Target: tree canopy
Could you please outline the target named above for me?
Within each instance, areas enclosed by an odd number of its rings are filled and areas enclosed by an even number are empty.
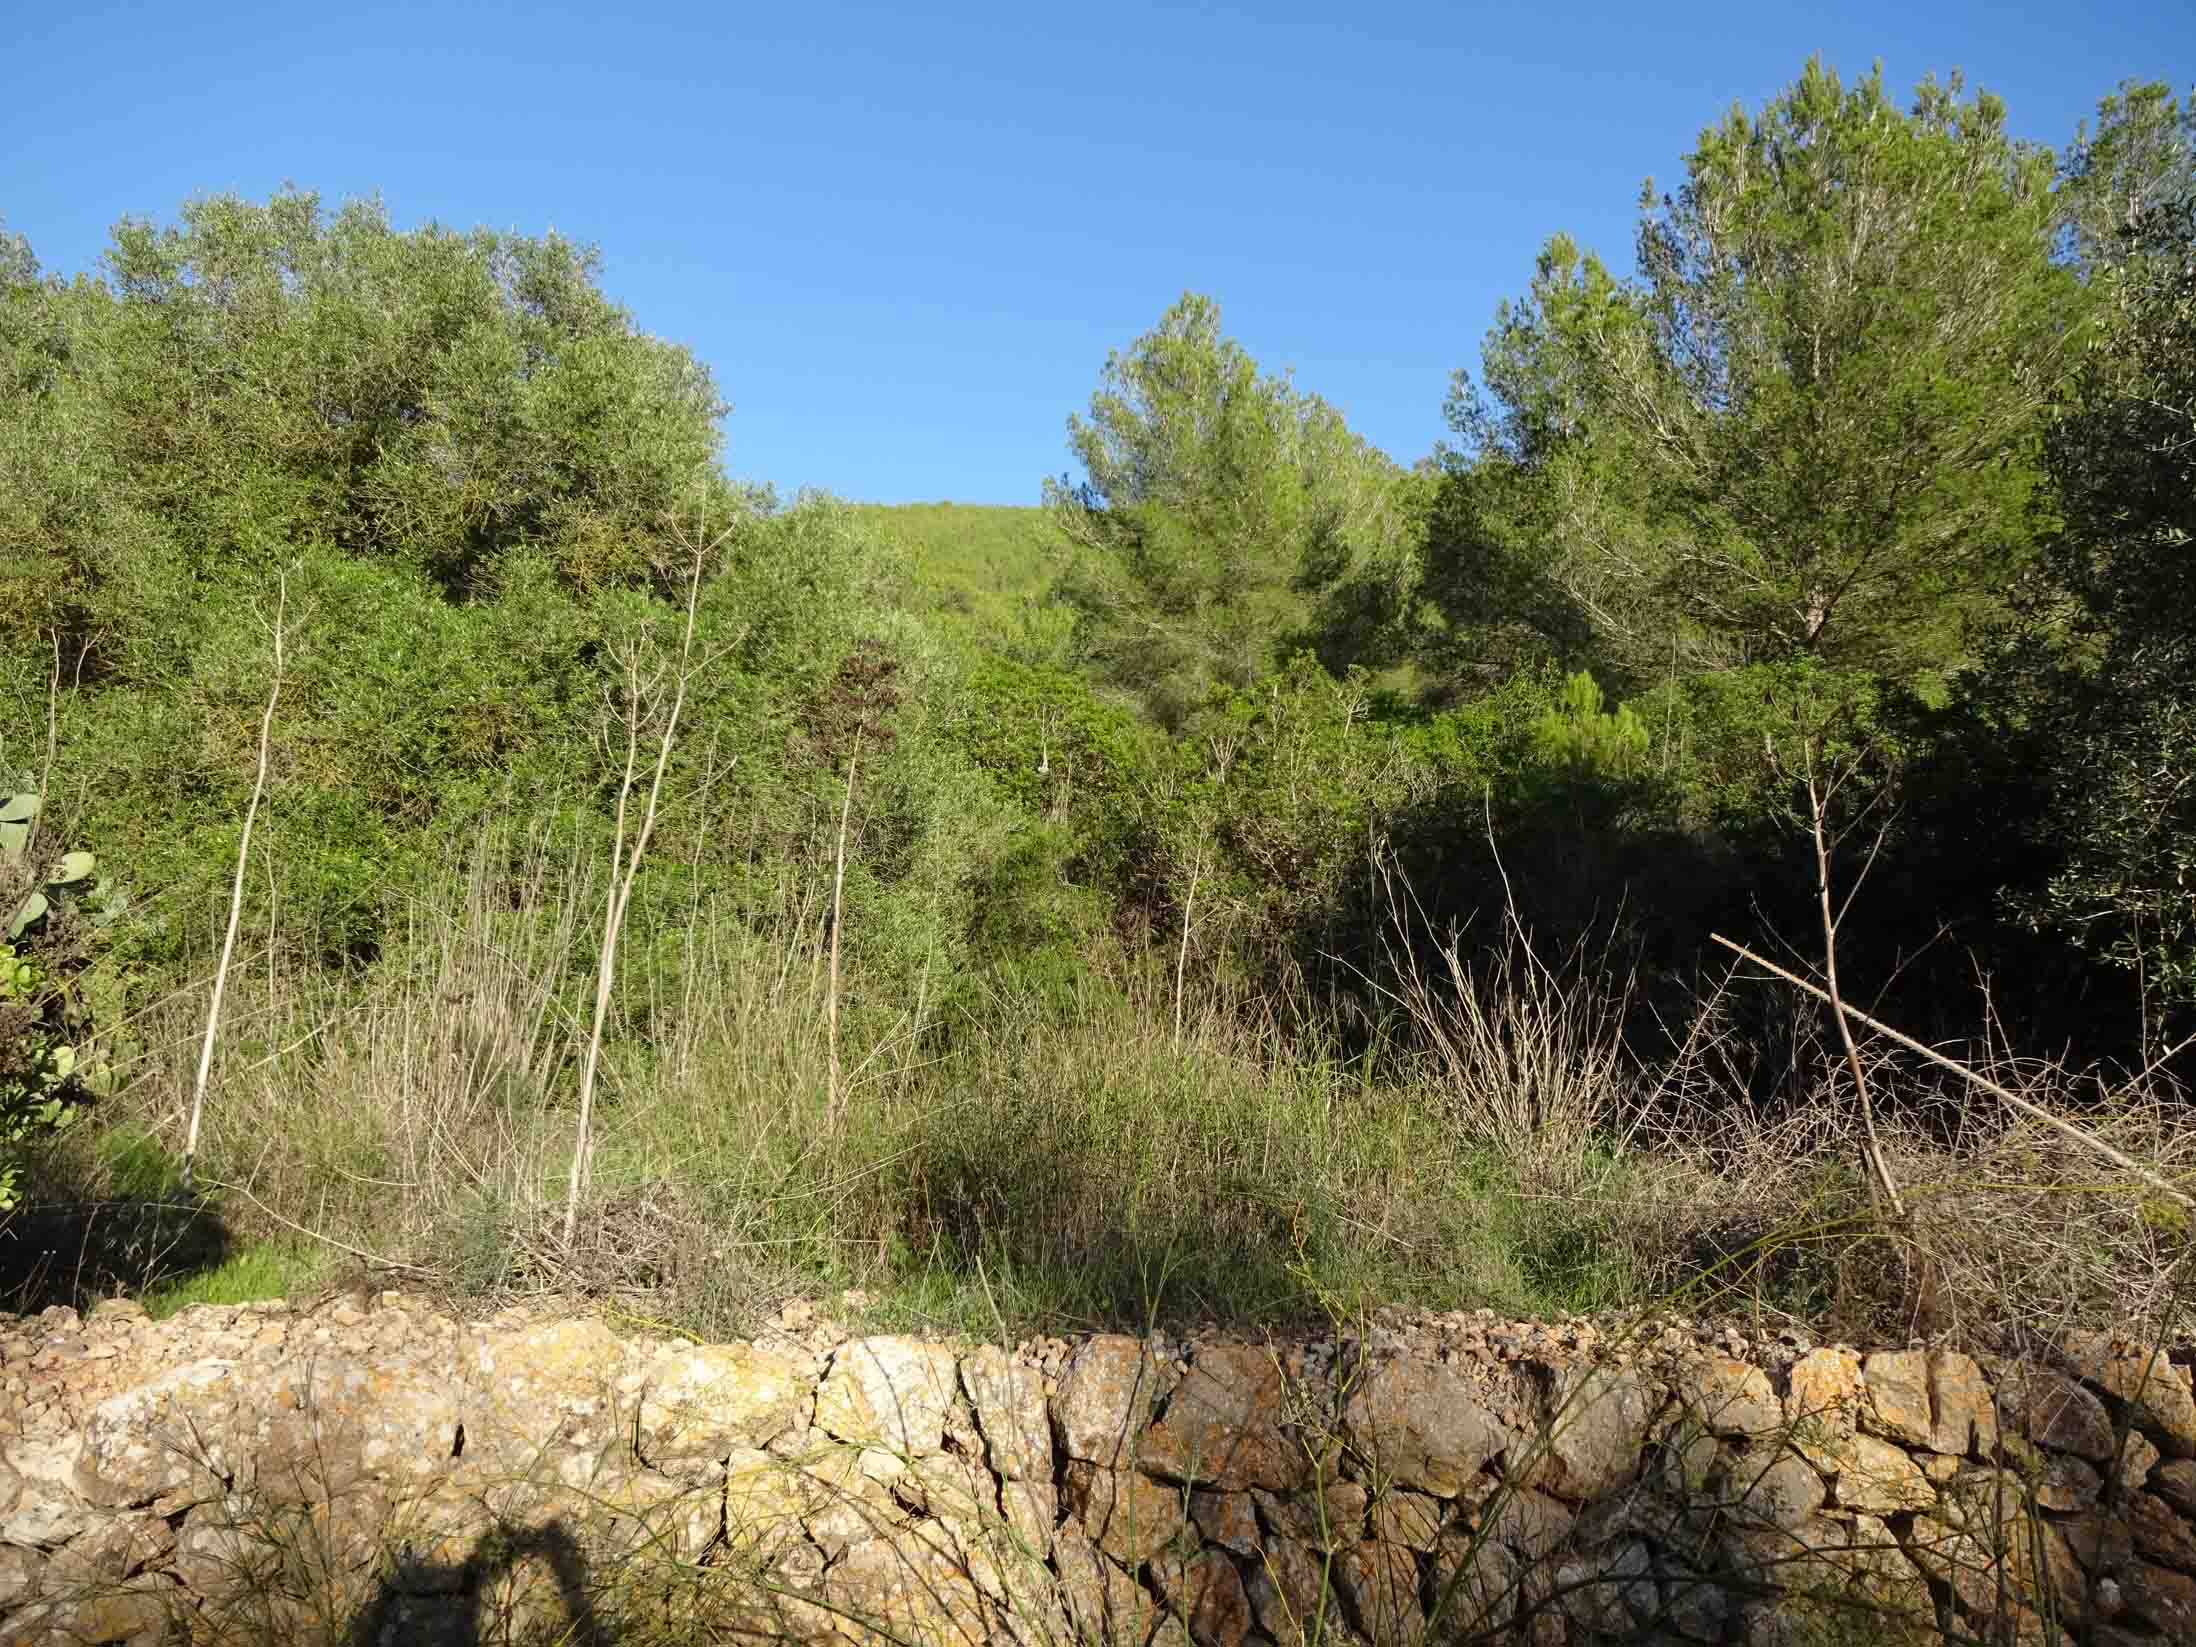
[[[1243,686],[1299,647],[1316,651],[1333,666],[1392,657],[1415,568],[1412,478],[1348,428],[1338,410],[1283,376],[1266,375],[1239,342],[1222,334],[1220,310],[1209,298],[1188,293],[1127,350],[1110,354],[1086,416],[1069,418],[1069,443],[1087,478],[1047,483],[1047,500],[1082,555],[1063,588],[1081,615],[1084,653],[1103,678],[1140,696],[1163,720],[1176,720],[1214,684]]]
[[[24,245],[7,254],[7,319],[0,333],[0,562],[7,570],[10,621],[38,627],[71,610],[77,630],[123,627],[165,577],[258,573],[307,542],[419,569],[456,595],[476,586],[516,548],[546,556],[577,586],[650,579],[667,514],[715,472],[723,405],[707,370],[684,349],[649,336],[597,287],[598,255],[561,238],[394,227],[378,201],[354,201],[330,213],[311,192],[284,191],[263,204],[220,195],[190,201],[172,228],[127,219],[115,229],[103,279],[38,281]]]
[[[2082,285],[2053,253],[2060,223],[2051,154],[2008,137],[1999,100],[1926,80],[1903,114],[1886,95],[1879,71],[1848,87],[1818,61],[1756,116],[1737,108],[1702,133],[1675,194],[1643,189],[1635,277],[1623,278],[1562,235],[1550,240],[1528,296],[1499,313],[1484,359],[1493,408],[1463,389],[1454,418],[1481,460],[1533,474],[1555,576],[1576,602],[1620,639],[1665,656],[1688,637],[1702,661],[1799,657],[1899,671],[1945,666],[1962,656],[1962,629],[2027,555],[2041,416],[2078,346],[2088,302]]]
[[[2046,535],[2031,613],[2042,625],[2023,660],[2045,659],[2039,712],[2053,745],[2050,834],[2063,845],[2063,864],[2033,908],[2095,951],[2142,973],[2151,988],[2196,1001],[2196,190],[2138,209],[2106,276],[2107,324],[2083,363],[2067,411],[2045,441],[2059,525]]]

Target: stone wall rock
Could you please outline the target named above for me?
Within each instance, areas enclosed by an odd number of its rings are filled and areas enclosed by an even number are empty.
[[[0,1644],[294,1641],[365,1646],[648,1636],[958,1643],[1118,1641],[1149,1647],[1493,1640],[1559,1647],[1621,1641],[1769,1644],[1837,1623],[1851,1639],[2048,1638],[2059,1624],[2117,1643],[2196,1641],[2196,1399],[2186,1365],[2106,1335],[2073,1335],[2024,1365],[1982,1364],[1955,1351],[1763,1344],[1665,1322],[1634,1331],[1500,1322],[1489,1316],[1381,1317],[1358,1333],[1261,1342],[1093,1337],[1006,1347],[839,1334],[810,1306],[755,1343],[713,1345],[622,1332],[586,1316],[457,1322],[417,1299],[390,1294],[318,1315],[279,1304],[196,1308],[158,1324],[127,1304],[0,1321]]]

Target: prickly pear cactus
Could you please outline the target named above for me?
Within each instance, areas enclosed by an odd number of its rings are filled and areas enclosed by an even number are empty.
[[[48,914],[62,899],[83,897],[94,889],[95,855],[80,850],[65,853],[17,901],[0,934],[11,944],[21,938],[25,930]],[[36,793],[17,793],[0,800],[0,893],[15,883],[25,867],[32,827],[41,809],[41,799]]]
[[[20,862],[27,847],[31,825],[38,815],[41,805],[40,797],[33,793],[18,793],[0,797],[0,862]]]
[[[66,977],[77,968],[41,948],[37,935],[48,914],[78,902],[96,910],[105,889],[93,878],[98,864],[92,852],[70,851],[48,864],[34,865],[29,857],[42,800],[34,792],[0,795],[0,1211],[13,1206],[18,1198],[22,1146],[69,1125],[84,1102],[112,1086],[112,1068],[84,1047],[80,1032],[89,1027]]]

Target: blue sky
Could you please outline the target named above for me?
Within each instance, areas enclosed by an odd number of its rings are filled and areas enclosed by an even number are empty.
[[[602,247],[605,286],[650,331],[685,342],[713,366],[729,400],[728,465],[736,475],[882,501],[1034,502],[1043,476],[1065,470],[1064,418],[1087,401],[1107,351],[1131,342],[1185,288],[1211,293],[1250,352],[1341,406],[1355,427],[1404,462],[1431,449],[1449,371],[1474,363],[1496,301],[1523,288],[1540,242],[1558,228],[1625,265],[1640,179],[1673,180],[1696,133],[1734,100],[1758,106],[1818,51],[1849,77],[1879,58],[1901,95],[1926,72],[1956,69],[2007,99],[2016,132],[2057,145],[2122,77],[2196,79],[2196,25],[2187,0],[2131,0],[2109,7],[1960,3],[1787,8],[1761,4],[1293,5],[796,5],[205,4],[21,6],[0,59],[0,210],[52,270],[92,268],[118,216],[169,218],[191,193],[230,190],[262,198],[287,179],[336,199],[380,191],[396,220],[564,233]]]

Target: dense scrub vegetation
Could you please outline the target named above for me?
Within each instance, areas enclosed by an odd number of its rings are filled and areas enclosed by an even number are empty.
[[[2179,1216],[2139,1175],[2099,1198],[2089,1156],[1878,1042],[1842,1058],[1833,1018],[1712,945],[1717,932],[1820,975],[1834,955],[1846,998],[2020,1087],[2170,1181],[2190,1151],[2174,1078],[2196,996],[2196,126],[2160,87],[2126,86],[2062,155],[2012,140],[1995,99],[1931,81],[1908,107],[1813,64],[1778,100],[1705,129],[1675,191],[1644,190],[1633,276],[1556,234],[1448,401],[1454,441],[1407,468],[1369,447],[1320,396],[1260,370],[1194,293],[1106,363],[1042,513],[783,500],[725,477],[711,374],[601,292],[589,252],[553,237],[395,229],[378,204],[201,198],[170,228],[124,222],[99,277],[46,278],[18,237],[0,251],[0,914],[0,1136],[31,1200],[204,1190],[259,1281],[334,1250],[473,1290],[672,1288],[675,1309],[725,1318],[786,1289],[861,1284],[902,1310],[1131,1321],[1156,1312],[1280,1315],[1391,1297],[1550,1310],[1737,1285],[1763,1306],[1914,1312],[1917,1271],[1999,1316],[2148,1308],[2172,1290]],[[1855,1113],[1881,1133],[1863,1174]]]

